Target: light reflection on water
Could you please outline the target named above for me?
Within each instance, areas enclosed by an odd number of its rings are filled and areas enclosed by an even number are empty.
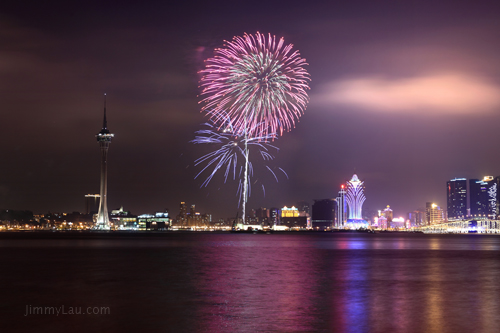
[[[157,237],[98,239],[14,240],[0,239],[0,263],[7,268],[0,276],[1,304],[0,319],[18,329],[38,327],[41,331],[90,330],[157,330],[179,332],[325,331],[350,332],[500,332],[499,306],[500,288],[500,237],[479,235],[361,234],[205,234],[188,234],[167,234]],[[110,306],[112,315],[87,317],[63,316],[23,316],[27,304],[34,306]]]

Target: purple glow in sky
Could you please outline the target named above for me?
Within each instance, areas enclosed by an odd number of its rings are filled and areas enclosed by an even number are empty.
[[[170,4],[165,1],[105,3],[90,0],[84,3],[58,2],[28,4],[22,1],[0,4],[0,110],[2,126],[0,133],[0,208],[29,209],[37,213],[52,211],[83,211],[84,194],[99,192],[99,148],[93,135],[102,127],[102,93],[107,92],[107,122],[115,135],[108,157],[108,209],[121,207],[137,214],[169,209],[176,216],[180,201],[196,205],[198,211],[220,217],[234,216],[237,203],[236,188],[218,186],[221,182],[213,182],[200,190],[203,179],[192,179],[200,171],[192,162],[208,151],[190,143],[199,124],[208,121],[200,109],[199,71],[205,69],[203,60],[217,56],[213,49],[224,48],[223,40],[259,30],[283,38],[308,62],[307,70],[311,77],[308,110],[300,119],[293,115],[295,128],[274,144],[281,149],[276,161],[288,174],[290,180],[266,180],[266,197],[251,196],[247,208],[291,206],[302,200],[334,198],[342,184],[355,172],[365,183],[366,200],[362,211],[376,210],[390,205],[397,217],[423,206],[430,200],[445,208],[445,182],[456,177],[475,178],[500,175],[500,155],[496,153],[500,137],[500,79],[498,31],[500,12],[498,1],[429,1],[379,2],[356,0],[342,3],[282,1],[253,2],[249,5],[227,1]]]
[[[237,130],[248,129],[249,136],[258,136],[274,133],[281,135],[295,126],[296,119],[300,117],[304,111],[308,102],[307,91],[309,87],[310,76],[304,67],[307,64],[298,51],[294,51],[292,44],[285,45],[284,37],[277,40],[276,36],[266,35],[258,32],[254,35],[245,33],[243,37],[235,36],[231,42],[225,41],[223,47],[215,50],[215,56],[205,61],[205,69],[199,72],[202,76],[200,83],[203,110],[208,111],[216,123],[227,115],[233,119],[233,125]]]

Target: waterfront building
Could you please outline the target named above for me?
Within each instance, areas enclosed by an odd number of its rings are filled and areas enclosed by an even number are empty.
[[[128,211],[124,211],[123,206],[119,208],[121,209],[112,210],[110,214],[110,223],[113,228],[118,229],[134,229],[138,228],[137,216],[132,214]]]
[[[376,224],[380,229],[386,230],[388,227],[387,219],[383,216],[379,216],[377,219]]]
[[[492,208],[493,219],[499,219],[500,213],[500,197],[499,192],[500,188],[500,176],[497,176],[493,181],[494,184],[490,187],[489,192],[490,200],[490,204]]]
[[[467,216],[467,180],[464,178],[456,178],[447,182],[447,212],[448,218],[453,219],[459,219]]]
[[[277,207],[274,207],[270,208],[270,225],[279,225],[280,223],[280,209],[276,208]]]
[[[335,199],[324,199],[320,200],[314,200],[312,207],[312,222],[311,227],[315,230],[327,230],[332,228],[334,223]]]
[[[284,206],[281,210],[281,215],[280,219],[281,221],[281,225],[286,226],[290,228],[306,228],[307,226],[307,218],[304,216],[299,218],[300,214],[298,209],[294,206],[290,207]]]
[[[346,206],[347,204],[345,198],[346,193],[345,189],[345,185],[341,184],[341,190],[339,191],[338,196],[336,199],[336,221],[335,225],[339,228],[343,228],[344,227],[346,222],[347,222],[347,211]]]
[[[198,212],[196,212],[196,208],[195,204],[190,205],[189,213],[187,210],[187,206],[185,202],[180,202],[180,210],[177,216],[176,220],[170,221],[170,225],[174,225],[179,228],[185,228],[189,229],[195,227],[207,227],[212,224],[212,216],[209,214],[201,214]],[[175,221],[175,223],[171,222]]]
[[[300,201],[294,206],[298,208],[300,217],[301,216],[310,216],[310,207],[309,202],[305,201]]]
[[[97,140],[99,143],[101,154],[101,170],[100,193],[100,199],[97,220],[96,226],[98,229],[109,230],[110,226],[108,210],[107,205],[107,157],[109,146],[114,135],[109,130],[107,127],[106,110],[106,95],[105,93],[104,106],[103,126],[101,130],[96,136]]]
[[[290,209],[286,206],[284,206],[281,210],[281,216],[282,218],[287,217],[299,217],[299,209],[294,206],[293,205]]]
[[[138,225],[139,229],[146,230],[166,230],[172,225],[170,220],[168,211],[167,210],[163,212],[157,212],[154,214],[142,214],[137,217]]]
[[[404,218],[402,217],[398,217],[400,218],[393,218],[391,224],[390,222],[390,227],[396,229],[402,229],[406,228],[406,223]]]
[[[179,213],[177,217],[176,225],[180,227],[184,227],[187,226],[187,207],[185,202],[181,202],[180,205],[180,209]]]
[[[305,214],[298,211],[300,210],[293,205],[290,209],[286,206],[281,209],[281,218],[280,218],[282,226],[286,226],[291,229],[306,229],[308,226],[308,216]]]
[[[470,209],[470,215],[472,218],[477,217],[484,217],[495,218],[496,214],[497,206],[497,187],[498,185],[493,176],[485,176],[482,180],[474,179],[469,179]]]
[[[446,219],[443,211],[437,204],[429,202],[427,202],[426,205],[426,224],[428,225],[432,225],[441,223],[445,221]]]
[[[263,225],[269,225],[270,214],[270,210],[264,207],[260,207],[262,208],[258,208],[255,212],[255,216],[257,220],[257,223]]]
[[[348,208],[349,214],[348,213],[347,227],[357,229],[362,227],[364,228],[368,227],[368,222],[362,218],[362,208],[363,204],[366,199],[364,192],[364,182],[360,180],[356,174],[354,174],[351,180],[347,182],[346,200]]]
[[[390,227],[392,226],[393,216],[393,211],[388,204],[387,207],[383,210],[381,214],[385,217],[387,221],[387,225]]]
[[[412,227],[417,227],[425,224],[425,212],[418,210],[414,210],[416,211],[410,212],[408,214],[408,218]]]

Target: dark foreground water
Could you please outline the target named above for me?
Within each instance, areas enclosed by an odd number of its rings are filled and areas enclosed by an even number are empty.
[[[187,332],[417,332],[500,332],[500,236],[455,235],[328,233],[246,234],[170,233],[156,236],[93,236],[52,239],[12,239],[0,235],[0,331],[70,332],[75,331],[114,332],[138,331]],[[89,308],[91,313],[105,307],[103,314],[86,313]],[[37,313],[43,308],[47,313]]]

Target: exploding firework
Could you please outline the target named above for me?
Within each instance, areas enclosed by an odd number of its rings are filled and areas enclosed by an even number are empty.
[[[256,35],[246,34],[242,37],[236,35],[231,42],[226,41],[223,48],[215,50],[214,57],[206,60],[206,68],[199,73],[203,76],[200,81],[201,95],[202,111],[209,111],[213,122],[219,124],[226,114],[233,119],[233,126],[238,132],[246,131],[248,136],[264,136],[270,133],[277,133],[281,134],[295,126],[295,122],[302,114],[308,102],[307,92],[310,79],[309,74],[304,67],[307,63],[300,55],[298,51],[292,51],[293,44],[285,45],[283,37],[277,42],[275,36],[261,34],[257,31]]]
[[[270,143],[277,138],[276,134],[268,134],[256,137],[249,138],[244,132],[238,132],[234,130],[230,120],[226,119],[224,125],[220,128],[212,122],[204,124],[206,128],[196,132],[195,140],[190,141],[195,144],[207,144],[212,145],[217,149],[199,158],[195,162],[195,166],[205,164],[204,168],[194,177],[197,178],[208,171],[208,175],[200,187],[206,187],[219,170],[224,170],[224,183],[232,175],[233,180],[239,179],[238,195],[246,203],[246,198],[250,194],[245,189],[245,182],[250,185],[250,179],[253,174],[253,167],[251,162],[247,160],[245,151],[251,149],[256,151],[264,163],[274,160],[274,155],[270,152],[276,152],[280,149]],[[274,178],[278,181],[276,173],[265,163],[265,168],[270,171]],[[281,171],[286,175],[284,169],[278,168]],[[248,166],[248,172],[244,172],[246,166]],[[265,191],[264,185],[262,185],[263,190]]]

